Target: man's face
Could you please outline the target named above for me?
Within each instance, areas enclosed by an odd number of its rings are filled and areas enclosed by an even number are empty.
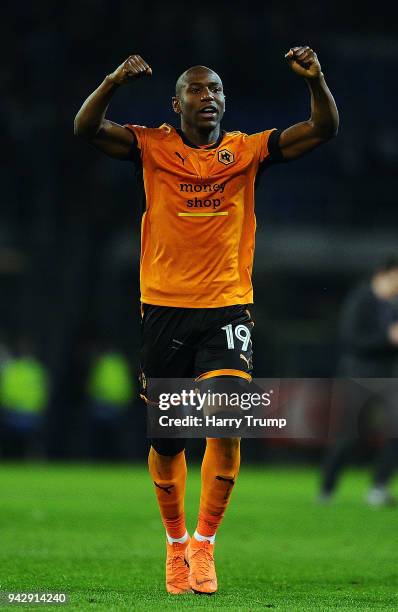
[[[225,99],[222,82],[216,73],[206,70],[196,70],[188,73],[182,85],[179,95],[173,98],[173,107],[176,113],[181,114],[183,120],[187,125],[203,130],[212,130],[221,122],[225,109]]]

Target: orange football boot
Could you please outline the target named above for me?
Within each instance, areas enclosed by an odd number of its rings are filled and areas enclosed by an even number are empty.
[[[189,544],[185,550],[185,558],[189,566],[189,585],[195,593],[202,594],[214,594],[217,590],[217,579],[214,560],[214,546],[207,540],[201,542],[192,537]]]
[[[170,545],[166,538],[167,553],[166,560],[166,588],[169,593],[176,595],[192,592],[188,579],[189,573],[189,569],[184,554],[189,543],[190,540],[188,536],[187,541],[182,544],[176,542]]]

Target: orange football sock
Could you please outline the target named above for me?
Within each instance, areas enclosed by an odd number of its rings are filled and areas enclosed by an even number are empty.
[[[181,538],[185,535],[186,531],[184,508],[184,502],[187,470],[185,456],[185,450],[174,456],[159,455],[151,446],[148,459],[149,472],[154,483],[162,520],[168,535],[172,538]]]
[[[218,439],[208,438],[201,471],[202,483],[198,523],[196,531],[202,536],[209,537],[214,536],[218,527],[222,520],[229,502],[233,487],[239,471],[240,461],[240,439],[236,438],[230,439]]]

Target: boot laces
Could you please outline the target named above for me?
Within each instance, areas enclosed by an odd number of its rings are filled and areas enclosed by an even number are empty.
[[[186,580],[186,568],[184,556],[184,551],[180,548],[176,546],[173,546],[173,553],[168,559],[167,563],[171,570],[175,582]]]
[[[192,556],[195,560],[197,562],[199,571],[205,575],[207,575],[213,571],[213,567],[214,561],[213,555],[209,552],[209,548],[210,542],[206,541],[203,547],[199,548],[194,552]]]

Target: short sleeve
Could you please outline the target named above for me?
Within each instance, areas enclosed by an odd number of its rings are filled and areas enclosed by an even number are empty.
[[[264,131],[248,136],[254,148],[259,165],[264,162],[271,163],[276,163],[284,160],[279,147],[279,141],[281,130],[275,128],[273,129]]]
[[[140,151],[141,155],[143,154],[146,146],[147,134],[147,127],[131,124],[125,124],[124,127],[131,131],[134,134],[136,142],[135,143],[135,147]]]
[[[283,130],[278,129],[274,129],[271,133],[268,140],[268,150],[269,156],[268,161],[271,163],[276,163],[288,161],[283,157],[279,144],[280,137]]]
[[[249,136],[249,141],[253,149],[258,162],[261,163],[269,157],[269,153],[268,144],[270,136],[274,130],[267,130]]]

